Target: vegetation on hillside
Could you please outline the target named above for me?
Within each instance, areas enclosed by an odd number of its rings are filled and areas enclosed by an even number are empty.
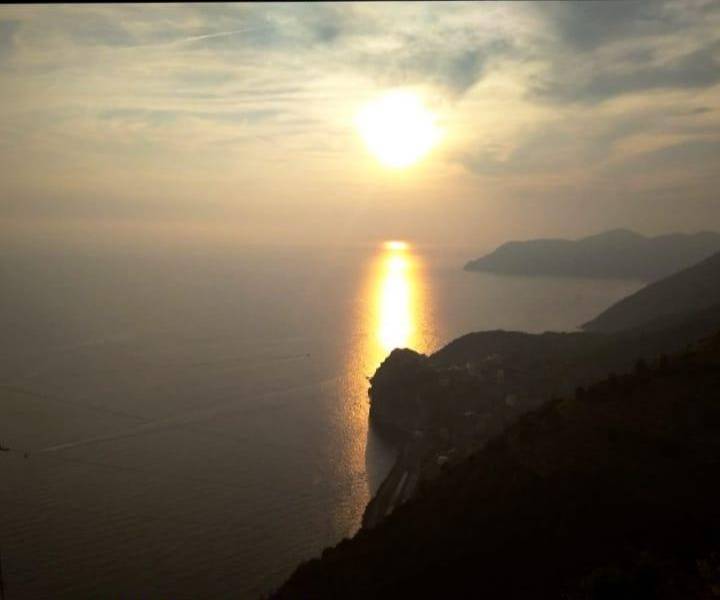
[[[356,537],[324,552],[322,558],[303,564],[277,593],[276,598],[462,597],[599,599],[604,598],[715,598],[720,590],[720,478],[720,335],[715,335],[679,356],[637,361],[633,373],[612,375],[565,398],[554,398],[518,419],[476,453],[444,471],[434,483],[420,488],[418,494],[372,530],[361,530]]]

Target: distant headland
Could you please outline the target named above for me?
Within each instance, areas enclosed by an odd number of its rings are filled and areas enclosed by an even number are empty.
[[[517,275],[543,275],[600,278],[633,278],[651,281],[664,277],[698,262],[720,250],[720,234],[715,232],[700,232],[693,234],[676,233],[650,237],[625,229],[616,229],[577,240],[555,239],[540,239],[507,242],[486,256],[468,262],[463,269],[467,271],[481,271]]]

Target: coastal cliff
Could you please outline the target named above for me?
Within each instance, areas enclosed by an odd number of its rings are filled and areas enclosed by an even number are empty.
[[[720,296],[716,293],[720,276],[720,254],[716,254],[694,266],[654,283],[610,308],[594,321],[602,323],[619,315],[624,328],[607,332],[588,332],[532,334],[502,330],[471,333],[456,339],[428,357],[408,349],[393,350],[370,380],[370,424],[398,446],[398,458],[392,470],[364,512],[363,527],[372,527],[414,496],[419,488],[434,481],[440,472],[482,448],[485,443],[519,416],[551,398],[571,396],[575,391],[611,373],[618,374],[631,371],[639,359],[656,359],[662,354],[681,352],[708,332],[720,329]]]
[[[392,351],[370,380],[370,425],[399,447],[395,465],[365,510],[362,526],[371,529],[416,494],[420,488],[433,482],[441,472],[476,452],[520,416],[554,397],[568,397],[610,373],[620,374],[632,371],[641,360],[658,360],[661,355],[684,351],[709,331],[720,329],[720,308],[700,311],[679,318],[666,320],[652,328],[633,329],[613,334],[557,333],[532,334],[500,330],[468,334],[453,341],[428,357],[408,349]]]
[[[430,357],[405,349],[393,351],[380,366],[370,381],[370,425],[398,446],[398,455],[395,465],[367,507],[362,522],[365,528],[373,527],[414,496],[419,488],[432,482],[445,469],[473,453],[522,413],[536,406],[550,394],[572,391],[573,381],[557,374],[568,369],[563,360],[582,349],[588,350],[598,338],[587,334],[551,334],[535,335],[516,332],[494,331],[468,335],[453,342]]]
[[[300,567],[278,593],[277,598],[445,596],[470,593],[489,597],[593,599],[610,598],[709,598],[720,585],[720,492],[715,475],[720,459],[720,305],[666,315],[613,333],[527,333],[497,330],[466,334],[428,357],[408,349],[393,350],[370,380],[370,423],[399,447],[397,462],[366,510],[357,535]],[[639,294],[640,305],[653,294]]]
[[[478,451],[445,468],[436,479],[372,529],[364,528],[355,536],[301,566],[277,593],[276,598],[338,598],[467,597],[596,600],[612,598],[713,598],[720,583],[720,487],[716,476],[720,461],[720,333],[677,356],[638,362],[631,374],[611,375],[565,398],[550,399],[513,422]]]
[[[369,417],[372,423],[382,430],[396,441],[405,441],[426,419],[426,405],[422,400],[422,392],[436,383],[435,374],[426,356],[409,349],[395,349],[382,363],[370,380],[369,396],[370,402],[370,412]]]

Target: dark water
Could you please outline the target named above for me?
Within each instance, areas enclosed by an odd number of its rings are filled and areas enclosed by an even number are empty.
[[[365,505],[392,463],[393,453],[367,429],[367,379],[394,343],[429,352],[461,333],[494,327],[534,331],[572,329],[641,284],[634,282],[505,277],[465,273],[459,269],[469,254],[417,249],[399,252],[413,260],[394,264],[393,251],[373,249],[333,250],[277,248],[232,250],[12,251],[0,256],[1,297],[0,306],[0,443],[13,451],[0,453],[0,546],[7,598],[253,598],[273,588],[301,561],[356,531]]]

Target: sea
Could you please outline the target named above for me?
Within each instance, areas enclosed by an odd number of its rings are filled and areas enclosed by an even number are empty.
[[[478,251],[393,241],[343,247],[125,245],[20,246],[0,252],[0,541],[0,563],[6,599],[261,598],[273,590],[301,563],[358,531],[365,506],[393,464],[395,453],[368,425],[368,379],[393,347],[408,347],[429,354],[463,333],[485,330],[570,331],[643,285],[641,281],[506,276],[462,271],[462,265]]]

